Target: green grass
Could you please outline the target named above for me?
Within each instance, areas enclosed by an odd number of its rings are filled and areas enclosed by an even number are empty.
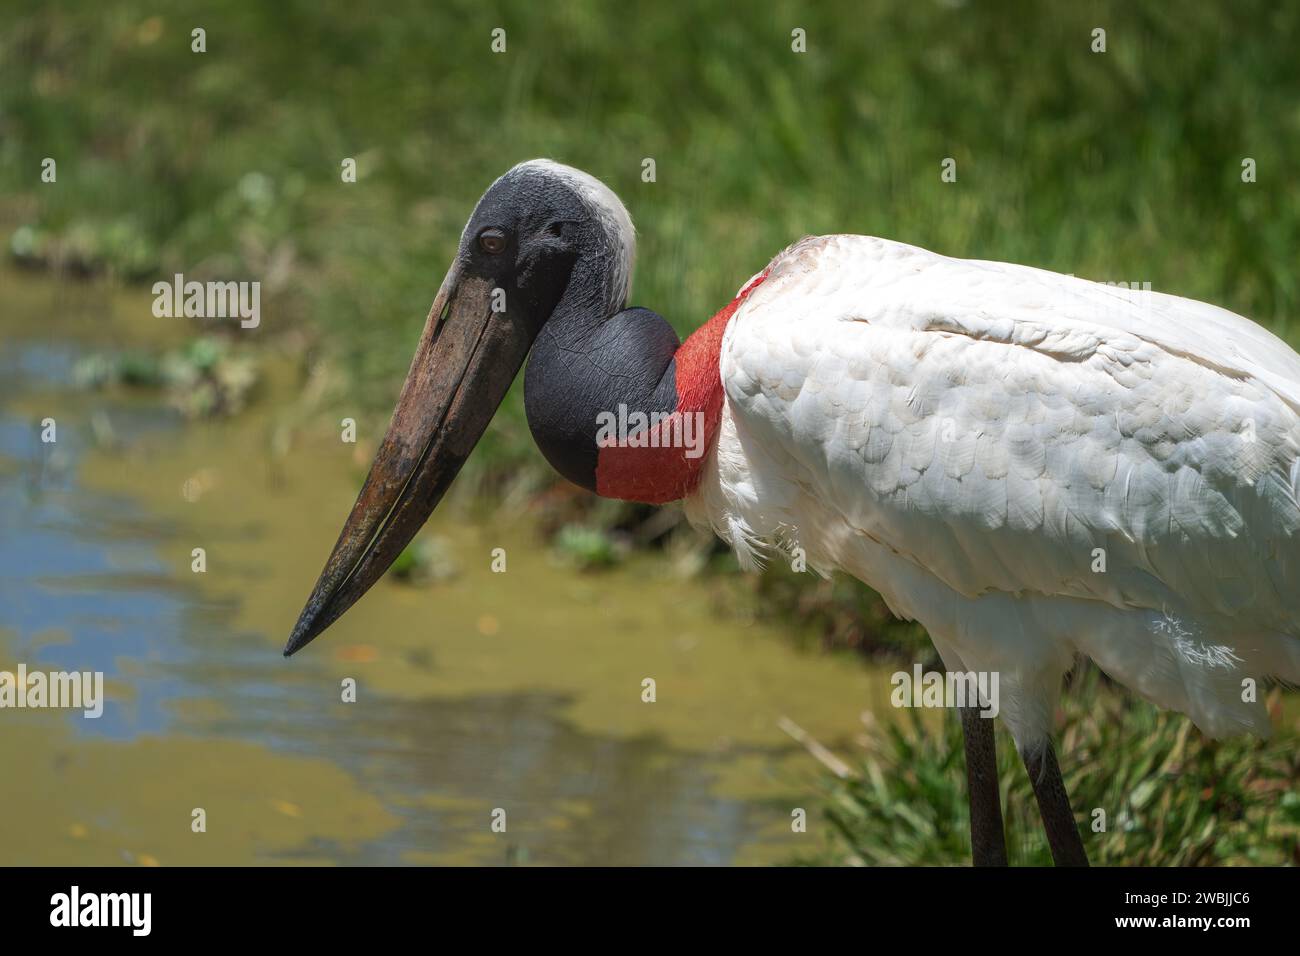
[[[1091,862],[1096,865],[1295,865],[1300,863],[1300,758],[1289,733],[1274,743],[1238,738],[1217,743],[1204,739],[1183,716],[1163,712],[1103,684],[1093,669],[1064,695],[1057,745],[1063,775]],[[961,730],[955,715],[947,713],[940,734],[923,725],[914,709],[905,721],[872,732],[857,765],[858,777],[847,781],[828,780],[824,803],[828,837],[822,850],[802,862],[878,865],[970,865],[970,847]],[[1009,860],[1012,865],[1052,865],[1028,776],[1005,730],[1000,728],[999,773]]]
[[[1161,4],[1081,4],[1044,11],[1036,4],[704,2],[685,12],[672,4],[397,2],[359,16],[355,4],[332,2],[169,4],[126,1],[103,5],[17,0],[0,36],[0,190],[17,196],[23,247],[70,248],[70,256],[137,279],[181,270],[259,276],[278,298],[269,333],[293,319],[321,328],[368,408],[388,403],[463,221],[487,183],[518,160],[547,154],[602,176],[623,196],[640,228],[640,253],[634,296],[689,332],[780,249],[804,234],[847,230],[893,237],[955,255],[1011,260],[1108,280],[1135,280],[1223,304],[1295,337],[1300,204],[1293,167],[1300,148],[1299,7],[1259,2],[1175,9]],[[492,454],[520,456],[525,438],[516,399],[504,415]],[[59,161],[58,184],[37,181],[46,155]],[[358,159],[360,182],[340,182],[342,158]],[[193,26],[207,29],[207,53],[189,51]],[[1090,52],[1091,29],[1107,28],[1107,53]],[[790,30],[807,30],[808,53],[791,53]],[[1259,182],[1240,182],[1244,156],[1257,160]],[[507,53],[488,49],[494,27],[507,29]],[[944,157],[957,160],[957,183],[939,181]],[[657,161],[657,182],[640,182],[644,157]]]

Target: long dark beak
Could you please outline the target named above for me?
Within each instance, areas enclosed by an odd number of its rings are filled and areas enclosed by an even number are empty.
[[[533,342],[528,324],[491,311],[492,285],[488,280],[463,276],[458,262],[448,273],[434,301],[389,427],[360,493],[284,650],[285,657],[295,653],[331,625],[382,576],[426,521],[479,440],[521,366]]]

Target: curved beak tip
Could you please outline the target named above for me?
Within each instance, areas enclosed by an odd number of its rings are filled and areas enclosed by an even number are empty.
[[[314,594],[299,617],[283,650],[283,656],[289,658],[316,638],[325,628],[319,625],[321,616]]]
[[[380,578],[426,521],[482,435],[525,360],[535,334],[528,323],[498,318],[492,308],[494,285],[484,277],[463,278],[454,264],[436,297],[392,419],[359,496],[284,649],[288,658],[320,635]]]
[[[311,639],[306,634],[306,629],[299,625],[294,629],[283,650],[283,656],[286,658],[290,657],[308,643]]]

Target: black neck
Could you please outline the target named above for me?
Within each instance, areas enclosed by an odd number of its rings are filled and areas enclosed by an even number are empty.
[[[645,308],[627,308],[605,318],[587,296],[566,297],[542,329],[534,345],[525,374],[525,410],[534,439],[551,465],[566,478],[589,490],[596,491],[597,434],[601,414],[617,414],[620,403],[633,412],[671,412],[677,405],[673,356],[681,343],[667,320]]]

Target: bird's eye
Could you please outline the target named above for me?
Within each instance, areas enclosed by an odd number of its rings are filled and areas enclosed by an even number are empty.
[[[489,228],[482,231],[478,238],[479,245],[483,251],[491,255],[497,255],[505,250],[507,243],[506,235],[501,229]]]

